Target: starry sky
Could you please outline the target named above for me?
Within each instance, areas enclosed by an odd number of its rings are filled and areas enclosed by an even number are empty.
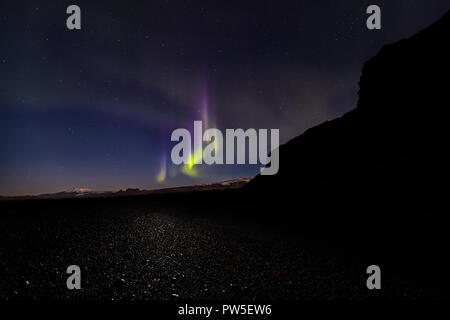
[[[448,0],[335,1],[330,0],[290,1],[153,1],[18,0],[0,2],[0,195],[19,195],[48,193],[82,187],[97,190],[115,190],[129,188],[150,189],[203,183],[256,175],[261,165],[198,166],[195,174],[185,174],[170,162],[171,132],[177,128],[192,129],[194,120],[206,120],[211,128],[280,128],[280,143],[285,142],[317,124],[337,117],[354,108],[357,100],[358,81],[363,63],[377,52],[383,44],[410,36],[440,18],[450,7]],[[366,7],[371,4],[380,5],[382,12],[382,30],[371,31],[366,28]],[[76,3],[81,9],[81,30],[71,31],[66,28],[66,7]]]

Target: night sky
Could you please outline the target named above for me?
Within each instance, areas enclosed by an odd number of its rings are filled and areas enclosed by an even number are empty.
[[[129,188],[149,189],[202,183],[256,175],[261,165],[199,166],[195,175],[187,175],[170,163],[170,133],[177,128],[192,129],[194,120],[207,120],[210,127],[224,128],[280,128],[281,144],[313,126],[341,115],[356,105],[359,79],[363,63],[377,52],[383,44],[410,36],[440,18],[450,7],[449,0],[359,1],[202,1],[80,1],[24,1],[1,1],[0,15],[0,195],[16,195],[50,193],[80,187],[98,190],[114,190]],[[366,7],[371,4],[380,5],[382,12],[382,30],[372,32],[366,28]],[[70,31],[66,28],[66,9],[72,3],[81,7],[82,30]],[[281,154],[280,167],[284,164]]]

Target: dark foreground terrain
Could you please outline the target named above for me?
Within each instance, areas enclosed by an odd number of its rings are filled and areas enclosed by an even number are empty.
[[[243,218],[245,212],[254,210],[239,201],[240,197],[233,191],[205,191],[175,195],[121,197],[114,198],[10,201],[1,203],[0,230],[0,299],[191,299],[289,299],[428,298],[445,297],[444,286],[428,281],[429,270],[420,268],[405,261],[393,258],[390,254],[380,255],[371,249],[371,244],[355,238],[349,247],[331,234],[331,242],[319,241],[323,234],[303,231],[315,227],[311,225],[301,226],[298,221],[290,229],[288,219],[275,223],[250,216]],[[371,291],[366,288],[366,266],[379,263],[382,269],[382,290]],[[82,290],[67,290],[66,285],[66,268],[73,264],[79,265],[82,272]],[[222,205],[216,201],[227,199],[239,206]]]
[[[245,222],[195,215],[159,208],[141,200],[137,204],[131,199],[122,199],[113,204],[106,201],[55,202],[11,205],[10,212],[2,213],[0,231],[1,238],[0,257],[0,298],[5,299],[38,298],[113,299],[216,299],[254,299],[269,298],[274,299],[355,297],[367,295],[364,266],[337,260],[323,252],[313,252],[313,247],[275,230]],[[82,272],[82,291],[69,291],[66,287],[66,267],[72,264],[80,265]],[[23,206],[37,210],[32,212],[20,212]],[[38,213],[42,208],[46,213]]]

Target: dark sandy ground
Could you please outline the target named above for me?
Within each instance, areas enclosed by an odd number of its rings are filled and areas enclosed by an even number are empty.
[[[179,207],[170,209],[144,201],[132,201],[128,199],[97,202],[93,200],[46,200],[3,204],[0,223],[0,299],[140,299],[157,300],[178,299],[261,300],[390,298],[419,298],[429,296],[386,272],[382,279],[383,290],[369,291],[366,286],[366,262],[357,258],[351,258],[331,248],[327,248],[277,226],[254,223],[251,219],[244,220],[215,215],[216,209],[202,210],[202,214],[197,214],[191,209],[182,211]],[[80,266],[82,274],[82,290],[68,290],[66,286],[66,268],[73,264]]]

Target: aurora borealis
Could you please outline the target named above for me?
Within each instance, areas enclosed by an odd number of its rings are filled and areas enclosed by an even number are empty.
[[[202,120],[206,127],[229,128],[279,128],[281,144],[317,124],[341,115],[356,105],[361,65],[385,44],[411,35],[437,19],[448,7],[448,1],[375,1],[382,9],[383,29],[370,32],[365,26],[365,9],[370,1],[294,1],[290,2],[260,1],[75,1],[82,11],[82,30],[69,31],[65,28],[66,8],[72,1],[3,1],[0,6],[0,195],[17,195],[47,193],[83,187],[98,190],[115,190],[129,188],[150,189],[210,182],[255,175],[259,170],[260,165],[244,165],[177,167],[170,163],[170,133],[177,128],[192,128],[193,121]]]

